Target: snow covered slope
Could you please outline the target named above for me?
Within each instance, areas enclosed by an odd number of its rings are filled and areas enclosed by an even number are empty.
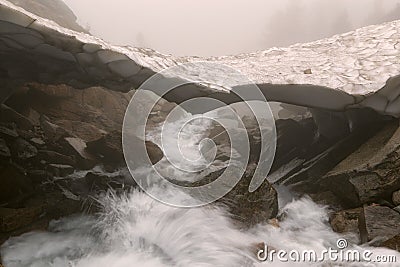
[[[354,107],[370,107],[384,114],[400,116],[400,21],[362,28],[352,32],[305,44],[298,44],[285,48],[275,48],[254,53],[220,57],[204,58],[193,57],[177,58],[159,53],[150,49],[114,46],[92,36],[66,29],[17,7],[5,0],[0,0],[0,79],[21,82],[33,80],[48,83],[65,83],[82,88],[95,85],[100,85],[115,90],[125,91],[138,86],[145,80],[162,69],[182,63],[198,61],[207,61],[225,64],[240,71],[258,84],[268,100],[336,110],[343,110]],[[207,95],[220,99],[228,103],[238,101],[233,95],[222,92],[216,93],[199,86],[189,86],[184,90],[174,94],[169,100],[179,102],[194,96]],[[214,72],[210,72],[202,78],[218,83],[218,78],[224,75],[217,68]],[[176,73],[180,78],[192,80],[200,77],[190,77],[190,73]],[[235,85],[240,90],[241,83]]]

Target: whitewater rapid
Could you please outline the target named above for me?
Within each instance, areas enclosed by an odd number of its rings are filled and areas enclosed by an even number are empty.
[[[11,238],[3,244],[0,250],[5,267],[168,267],[226,267],[267,266],[293,266],[294,262],[260,262],[256,257],[259,243],[264,242],[273,248],[289,251],[293,249],[299,250],[312,249],[319,253],[329,247],[336,248],[337,239],[346,238],[351,247],[360,251],[367,249],[355,245],[358,241],[355,236],[342,236],[332,231],[328,221],[328,208],[316,204],[306,197],[296,198],[284,188],[277,188],[280,193],[280,204],[279,225],[267,223],[257,225],[250,229],[240,229],[223,206],[212,204],[197,208],[178,208],[161,203],[139,189],[117,196],[111,191],[97,199],[103,210],[97,215],[85,215],[75,216],[51,222],[47,231],[33,232]],[[210,126],[201,120],[194,120],[182,137],[186,145],[182,147],[187,156],[195,159],[199,157],[198,146]],[[173,189],[154,185],[151,189],[155,195],[164,194],[169,198],[176,198],[176,202],[190,200],[191,196]],[[368,248],[377,254],[397,255],[400,261],[400,255],[387,249],[377,248]],[[178,171],[165,165],[165,161],[161,161],[158,168],[174,175],[181,175]],[[340,266],[329,261],[322,263],[315,263],[314,266]],[[181,129],[182,123],[175,123],[169,131],[174,132],[174,128]],[[352,266],[376,266],[370,263],[356,263]],[[297,263],[296,266],[310,266],[312,263]],[[208,162],[200,161],[197,163],[203,165]],[[397,266],[388,264],[378,266]]]
[[[317,205],[307,198],[290,201],[281,211],[285,218],[278,227],[268,224],[261,224],[249,230],[241,230],[235,227],[226,211],[222,207],[210,206],[199,208],[186,209],[171,207],[154,200],[142,192],[136,190],[121,197],[110,194],[101,199],[105,209],[100,217],[84,216],[67,218],[52,222],[47,232],[33,232],[9,239],[1,248],[4,264],[8,267],[81,267],[109,266],[120,267],[215,266],[289,266],[294,263],[259,262],[256,257],[257,243],[267,242],[269,246],[289,251],[293,249],[300,250],[305,249],[319,252],[328,247],[335,247],[338,239],[343,238],[329,228],[326,208]],[[380,248],[371,248],[375,253],[394,255],[393,251]],[[325,261],[324,265],[320,263],[315,266],[339,266]],[[374,265],[357,263],[352,266],[376,266]],[[347,240],[356,242],[356,237],[346,236]],[[310,263],[299,263],[295,266],[310,266]],[[375,265],[377,266],[395,266],[397,265]],[[360,250],[367,248],[354,247]]]

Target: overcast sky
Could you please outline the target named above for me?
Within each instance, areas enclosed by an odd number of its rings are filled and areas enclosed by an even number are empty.
[[[400,18],[400,0],[221,0],[64,0],[77,15],[82,26],[89,27],[93,34],[115,44],[150,47],[164,53],[179,55],[198,55],[205,56],[234,54],[266,49],[273,46],[284,46],[298,42],[310,41],[330,36],[334,34],[348,31],[362,26]]]

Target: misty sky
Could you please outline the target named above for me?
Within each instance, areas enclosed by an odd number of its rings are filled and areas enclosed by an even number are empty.
[[[202,56],[234,54],[266,49],[273,46],[285,46],[298,42],[310,41],[330,36],[334,34],[348,31],[362,26],[400,19],[400,0],[247,0],[107,0],[64,0],[77,15],[82,26],[88,27],[93,34],[115,44],[150,47],[164,53],[179,55],[198,55]]]

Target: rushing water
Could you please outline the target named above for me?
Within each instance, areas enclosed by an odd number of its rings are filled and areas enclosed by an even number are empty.
[[[155,267],[176,266],[181,267],[196,266],[222,266],[226,267],[259,266],[292,266],[294,263],[276,262],[261,262],[257,260],[257,244],[264,242],[273,248],[289,251],[293,249],[302,250],[315,250],[318,254],[329,247],[336,248],[337,239],[344,237],[332,231],[328,222],[328,209],[314,203],[308,198],[294,199],[285,188],[277,188],[280,193],[280,219],[279,226],[266,223],[245,230],[237,228],[224,208],[216,205],[210,205],[198,208],[177,208],[166,205],[155,200],[142,191],[135,190],[118,197],[111,192],[99,199],[104,211],[98,216],[83,215],[51,222],[48,232],[33,232],[9,239],[1,248],[1,254],[6,267],[99,267]],[[198,134],[187,135],[183,134],[183,139],[188,144],[182,147],[189,157],[198,157],[198,152],[193,150],[201,140],[199,133],[205,132],[210,125],[196,121],[188,128]],[[192,197],[180,192],[168,190],[154,186],[152,190],[167,194],[169,198],[187,199]],[[379,248],[370,249],[375,253],[393,255],[395,252]],[[315,266],[340,266],[327,261],[323,263],[316,263]],[[357,243],[355,236],[345,236],[350,243]],[[297,266],[310,266],[312,263],[298,263]],[[356,263],[353,266],[375,266],[366,264]],[[350,245],[359,251],[368,249]],[[182,127],[178,122],[176,128]],[[173,168],[168,172],[174,172]]]
[[[270,264],[272,266],[290,266],[294,263],[259,263],[255,256],[255,244],[266,241],[270,247],[288,250],[314,249],[317,253],[328,247],[334,248],[340,236],[332,231],[328,225],[326,209],[317,205],[307,198],[299,199],[289,203],[282,209],[285,218],[278,227],[264,223],[246,231],[237,229],[232,223],[224,210],[218,207],[207,207],[188,209],[170,207],[159,202],[138,191],[134,191],[122,197],[116,197],[111,194],[102,199],[105,208],[103,214],[98,218],[88,216],[74,217],[52,222],[47,232],[34,232],[10,239],[2,247],[3,260],[6,267],[44,267],[51,266],[64,267],[71,266],[82,267],[113,266],[117,267],[150,266],[261,266]],[[393,251],[375,248],[374,252],[393,256]],[[309,263],[302,263],[301,266],[309,266]],[[353,266],[364,266],[358,263]]]

